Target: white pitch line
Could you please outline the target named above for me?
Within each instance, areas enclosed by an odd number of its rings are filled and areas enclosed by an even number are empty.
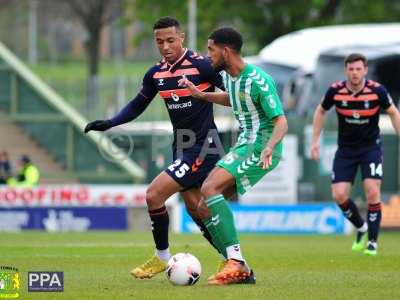
[[[62,247],[69,248],[128,248],[143,247],[147,247],[154,246],[153,242],[146,243],[142,242],[138,243],[128,242],[130,243],[59,243],[43,244],[45,243],[36,244],[16,243],[8,245],[4,244],[0,246],[0,249],[5,248],[14,248],[18,247],[31,248],[64,248]],[[170,242],[172,247],[184,247],[189,246],[189,247],[193,246],[200,247],[205,246],[209,247],[209,244],[205,242],[191,242],[190,244],[186,243],[176,243]]]

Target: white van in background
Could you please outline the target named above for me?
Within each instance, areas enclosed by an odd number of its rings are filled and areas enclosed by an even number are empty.
[[[307,100],[303,98],[311,94],[310,90],[313,85],[313,77],[316,71],[320,54],[336,48],[356,47],[362,54],[364,49],[389,45],[400,41],[400,23],[382,23],[380,24],[365,24],[347,25],[329,26],[310,28],[304,29],[281,36],[263,48],[257,56],[250,57],[249,61],[261,67],[275,79],[278,89],[286,110],[298,114],[303,114],[315,108],[315,104],[312,100],[311,106],[304,105]],[[343,68],[339,75],[343,76]],[[301,102],[301,110],[298,109]]]
[[[368,61],[368,73],[367,77],[384,85],[390,94],[395,104],[398,105],[400,94],[400,41],[395,44],[372,46],[350,46],[334,48],[330,50],[322,52],[319,56],[313,75],[310,87],[298,100],[296,108],[297,114],[304,115],[308,115],[312,114],[314,109],[317,105],[329,86],[335,81],[344,80],[345,76],[343,70],[345,57],[352,53],[361,53],[367,57]]]

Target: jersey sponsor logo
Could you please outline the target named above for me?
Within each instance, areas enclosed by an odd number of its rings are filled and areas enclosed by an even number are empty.
[[[347,101],[343,101],[342,104],[343,107],[348,107],[348,102]]]
[[[188,101],[188,102],[176,104],[167,104],[168,109],[174,110],[177,109],[187,108],[192,106],[192,102],[190,101]]]
[[[359,125],[368,124],[370,123],[369,119],[357,119],[345,118],[346,123]]]
[[[172,97],[173,101],[178,102],[180,98],[179,97],[177,94],[173,93],[171,93],[171,99]]]
[[[159,91],[159,95],[163,98],[165,99],[167,98],[171,98],[175,97],[172,95],[175,95],[181,97],[187,97],[191,96],[191,93],[189,89],[185,88],[181,89],[177,89],[169,90]],[[200,91],[204,91],[211,87],[212,86],[209,82],[205,82],[196,86]]]
[[[365,109],[369,109],[370,106],[368,101],[365,101],[364,103],[364,107]]]
[[[371,109],[363,110],[359,110],[343,109],[336,107],[336,111],[340,114],[344,116],[351,117],[353,117],[357,119],[361,117],[370,117],[374,115],[378,112],[380,107],[378,106],[376,107]]]

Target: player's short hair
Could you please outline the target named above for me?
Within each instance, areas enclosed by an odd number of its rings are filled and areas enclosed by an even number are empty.
[[[213,40],[215,44],[225,45],[234,50],[238,53],[240,53],[243,44],[243,40],[241,34],[234,29],[229,27],[224,27],[216,30],[210,34],[209,39]]]
[[[363,54],[357,53],[351,53],[346,57],[344,61],[344,65],[347,66],[347,64],[352,63],[358,61],[362,61],[365,67],[366,65],[367,67],[367,63],[368,63],[367,59]]]
[[[175,27],[177,30],[180,29],[180,23],[175,19],[171,17],[167,16],[165,17],[163,17],[156,21],[153,26],[153,30],[167,28],[171,27]]]

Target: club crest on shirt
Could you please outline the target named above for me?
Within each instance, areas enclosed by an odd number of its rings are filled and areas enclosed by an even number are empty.
[[[365,101],[364,103],[364,107],[365,109],[369,109],[370,106],[368,101]]]
[[[240,91],[239,93],[239,97],[240,101],[246,101],[246,93],[244,91]]]

